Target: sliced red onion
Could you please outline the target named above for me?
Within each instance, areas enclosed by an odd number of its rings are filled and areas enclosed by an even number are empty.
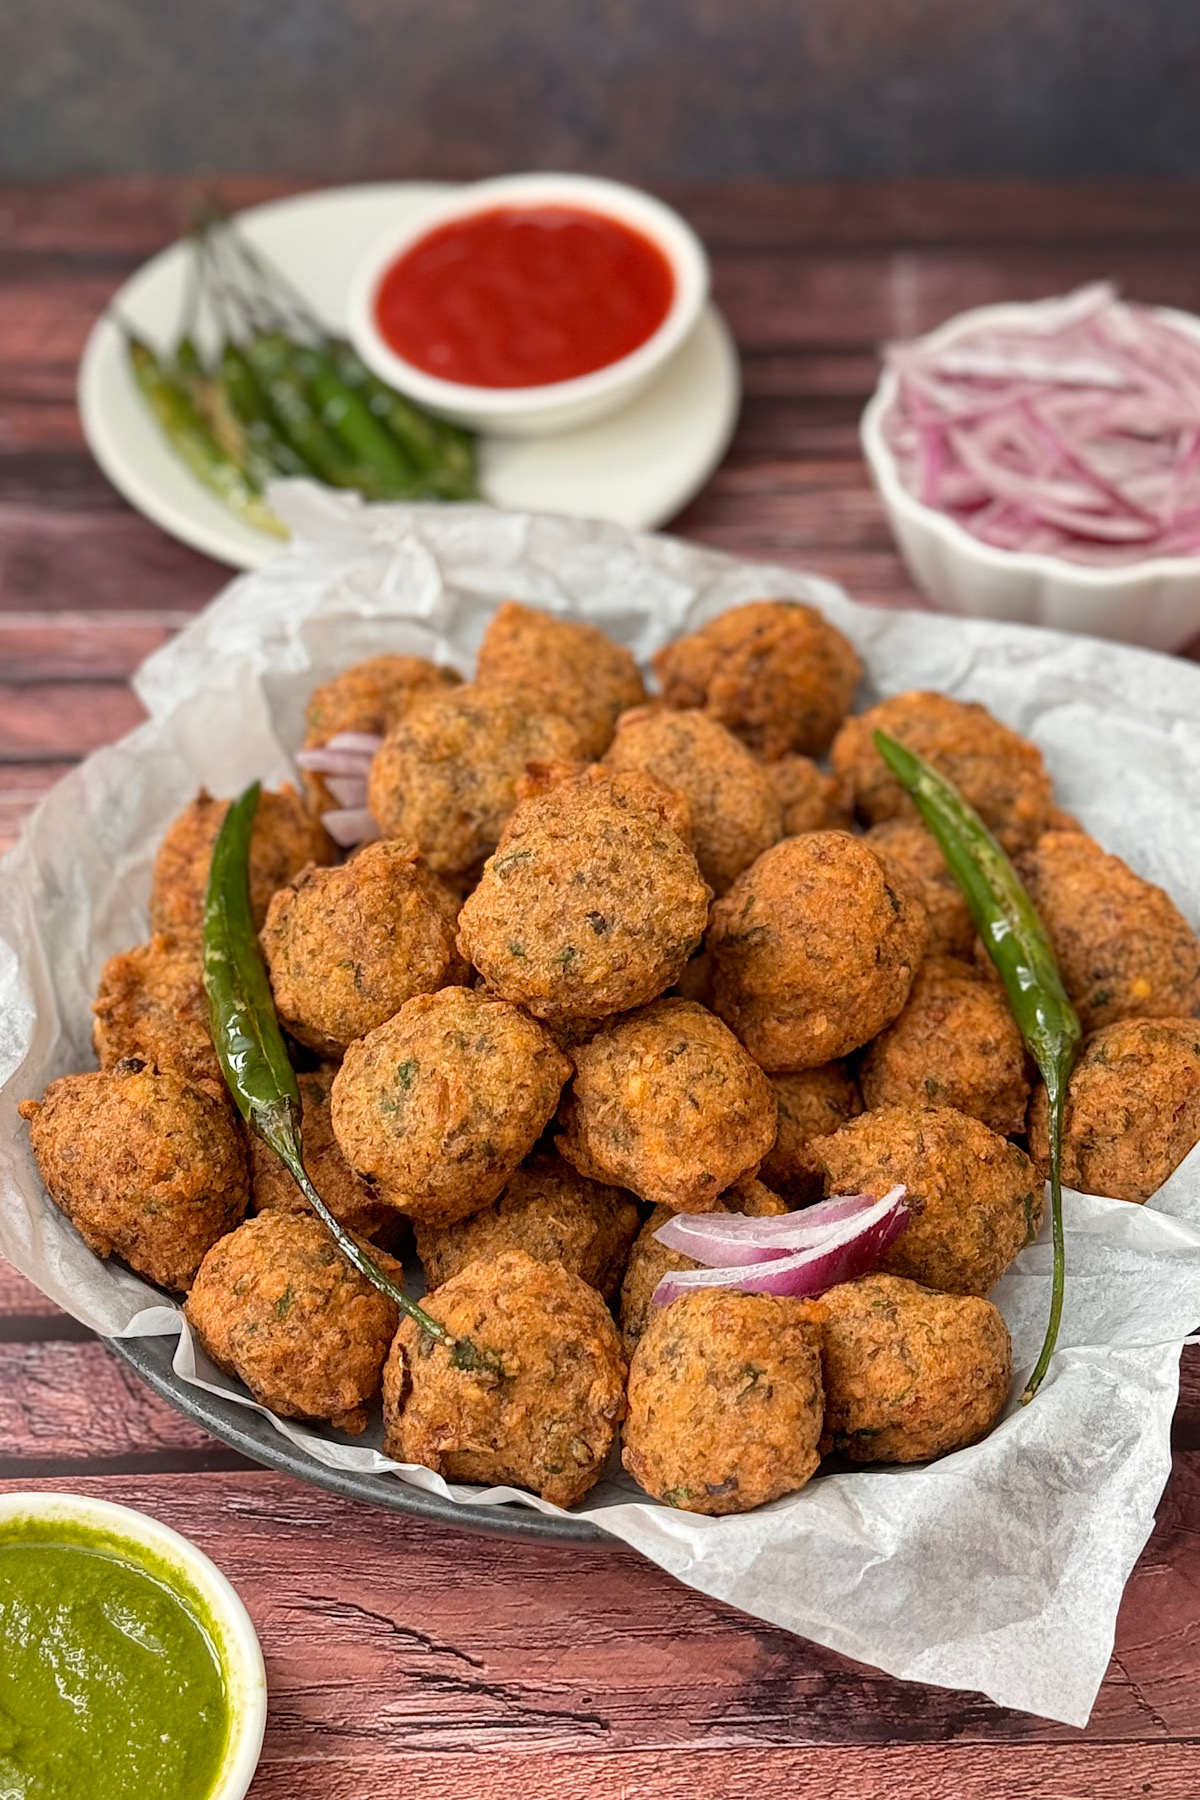
[[[738,1214],[674,1214],[654,1234],[657,1241],[707,1266],[749,1266],[773,1256],[786,1256],[829,1238],[831,1233],[877,1206],[876,1198],[868,1195],[839,1196],[796,1212],[767,1217]]]
[[[378,839],[380,835],[379,829],[374,819],[366,807],[349,809],[334,809],[322,814],[322,825],[340,847],[349,848]]]
[[[983,541],[1005,550],[1047,553],[1093,566],[1122,565],[1154,556],[1192,554],[1200,537],[1200,341],[1150,308],[1122,303],[1107,284],[1095,284],[1063,299],[1029,305],[1020,321],[965,330],[940,349],[920,341],[889,351],[898,393],[884,426],[904,485],[925,504],[943,512]]]
[[[308,771],[325,775],[366,778],[370,765],[371,758],[363,753],[331,749],[327,745],[312,749],[302,749],[295,754],[298,765]]]
[[[351,777],[335,775],[327,775],[324,779],[324,785],[338,804],[339,808],[346,810],[356,810],[365,807],[367,803],[367,783],[364,778],[357,776]]]
[[[327,741],[325,748],[373,757],[381,747],[384,740],[380,734],[366,732],[347,731],[334,734]]]
[[[815,1297],[834,1285],[869,1273],[908,1224],[911,1215],[901,1186],[858,1212],[855,1217],[833,1224],[821,1240],[786,1256],[773,1255],[752,1265],[736,1264],[670,1273],[661,1278],[651,1298],[654,1305],[665,1305],[693,1291],[716,1288],[789,1297]]]

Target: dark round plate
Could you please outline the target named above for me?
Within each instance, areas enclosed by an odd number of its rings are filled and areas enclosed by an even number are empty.
[[[111,1346],[150,1387],[177,1410],[234,1449],[267,1466],[342,1496],[441,1523],[455,1529],[525,1540],[579,1543],[614,1542],[587,1520],[548,1515],[510,1503],[486,1506],[460,1505],[391,1477],[343,1471],[327,1467],[284,1438],[264,1416],[182,1381],[171,1368],[176,1340],[172,1335],[107,1340]]]

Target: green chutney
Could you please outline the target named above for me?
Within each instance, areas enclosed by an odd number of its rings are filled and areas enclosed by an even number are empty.
[[[208,1800],[224,1757],[232,1716],[216,1633],[203,1599],[181,1570],[129,1539],[72,1521],[28,1517],[0,1521],[0,1800]]]

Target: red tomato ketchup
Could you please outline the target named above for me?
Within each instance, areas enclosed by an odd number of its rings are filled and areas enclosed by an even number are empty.
[[[404,252],[387,270],[376,293],[376,326],[392,350],[418,368],[441,379],[484,388],[525,388],[567,381],[608,366],[633,352],[663,324],[674,298],[675,280],[668,259],[650,239],[612,217],[573,206],[499,207],[439,226]]]

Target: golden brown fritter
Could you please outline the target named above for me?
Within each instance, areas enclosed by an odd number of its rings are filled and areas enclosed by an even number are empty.
[[[653,1292],[665,1274],[695,1269],[700,1266],[695,1260],[659,1242],[655,1233],[676,1211],[670,1207],[658,1204],[640,1230],[630,1253],[621,1290],[619,1315],[625,1352],[630,1355],[650,1321]],[[788,1209],[783,1200],[755,1178],[728,1189],[711,1210],[723,1213],[739,1213],[757,1217],[776,1216],[786,1213]]]
[[[623,1453],[624,1465],[650,1496],[684,1511],[713,1515],[743,1512],[802,1488],[818,1467],[823,1408],[819,1325],[804,1301],[715,1289],[695,1292],[656,1310],[631,1359]]]
[[[417,656],[384,653],[352,665],[313,691],[306,712],[305,748],[321,747],[338,734],[350,732],[385,736],[400,719],[414,700],[427,692],[458,685],[462,679],[457,672]],[[303,780],[306,797],[315,811],[322,812],[339,806],[321,774],[304,772]]]
[[[1051,783],[1039,749],[998,721],[981,704],[960,702],[938,693],[915,691],[890,697],[845,723],[831,749],[833,768],[851,782],[857,811],[871,825],[890,818],[915,818],[914,805],[881,759],[872,737],[881,729],[928,760],[942,774],[954,783],[1012,855],[1033,843],[1043,830],[1053,802]]]
[[[395,1210],[374,1197],[367,1185],[348,1167],[333,1135],[330,1113],[330,1093],[335,1071],[327,1067],[296,1075],[301,1097],[304,1166],[319,1194],[335,1217],[349,1230],[367,1239],[390,1235],[397,1221]],[[249,1134],[251,1203],[254,1212],[275,1211],[309,1214],[311,1208],[292,1177],[273,1152],[256,1134]]]
[[[694,859],[654,797],[662,791],[645,774],[591,770],[521,803],[460,916],[459,948],[482,974],[491,990],[550,1022],[597,1019],[646,1003],[677,979],[704,934],[709,893]]]
[[[332,1125],[348,1164],[371,1183],[378,1197],[414,1219],[431,1224],[448,1224],[493,1203],[552,1117],[571,1066],[544,1027],[513,1006],[461,987],[449,987],[408,1001],[393,1018],[350,1046],[332,1088]]]
[[[577,619],[560,617],[508,601],[494,613],[479,650],[475,680],[480,687],[505,686],[533,695],[545,708],[561,714],[577,729],[581,756],[597,760],[609,746],[619,714],[645,700],[645,690],[633,655],[596,627]]]
[[[919,820],[895,818],[876,824],[866,834],[866,842],[904,870],[916,885],[930,924],[930,954],[968,959],[972,957],[977,938],[967,904],[935,838]]]
[[[49,1084],[40,1103],[24,1100],[18,1111],[30,1124],[30,1142],[49,1195],[98,1257],[118,1256],[140,1274],[168,1290],[186,1290],[209,1247],[241,1220],[248,1204],[247,1162],[234,1112],[225,1100],[169,1071],[158,1072],[133,1059],[106,1071],[66,1076]]]
[[[768,1186],[798,1206],[820,1199],[823,1189],[823,1171],[808,1147],[811,1139],[829,1134],[863,1110],[857,1086],[843,1065],[834,1061],[799,1073],[773,1075],[770,1080],[778,1101],[778,1124],[775,1144],[759,1170]]]
[[[1022,1248],[1033,1240],[1042,1221],[1044,1181],[1023,1151],[975,1120],[951,1109],[894,1106],[864,1113],[828,1137],[813,1140],[811,1148],[825,1170],[827,1194],[869,1193],[879,1198],[901,1183],[914,1216],[882,1260],[881,1269],[947,1293],[984,1295],[994,1286]]]
[[[605,761],[619,770],[641,770],[686,796],[689,804],[695,854],[702,875],[716,895],[724,893],[740,873],[783,834],[781,812],[763,764],[753,757],[741,742],[709,715],[698,711],[675,712],[659,707],[642,707],[623,715]]]
[[[471,875],[494,849],[517,800],[517,782],[529,763],[573,758],[579,755],[579,736],[573,724],[545,708],[541,700],[517,689],[466,684],[418,698],[388,735],[372,763],[368,783],[368,806],[384,837],[415,842],[434,871],[447,876]]]
[[[824,1450],[834,1449],[856,1462],[916,1463],[931,1460],[976,1442],[988,1432],[1005,1404],[1011,1383],[1011,1343],[1003,1315],[983,1298],[939,1293],[894,1275],[876,1274],[829,1289],[816,1304],[822,1316],[822,1357],[825,1394]]]
[[[309,868],[273,896],[261,938],[279,1018],[293,1036],[321,1054],[337,1056],[351,1042],[389,1019],[410,997],[465,982],[469,970],[455,947],[458,901],[427,867],[415,845],[391,840],[365,845],[343,866],[327,869]]]
[[[764,1069],[774,1072],[806,1070],[842,1056],[871,1039],[901,1012],[927,943],[928,926],[915,890],[903,872],[886,864],[861,840],[840,832],[815,832],[786,839],[760,857],[713,907],[707,944],[713,959],[715,1007]]]
[[[703,708],[762,757],[773,761],[793,751],[808,755],[823,754],[848,711],[861,674],[862,665],[850,642],[813,607],[790,601],[764,599],[732,609],[664,647],[653,660],[667,705],[678,709]]]
[[[501,1362],[502,1378],[454,1367],[449,1352],[405,1319],[399,1329],[384,1373],[384,1453],[398,1461],[423,1464],[450,1481],[523,1487],[564,1508],[580,1500],[602,1475],[625,1409],[626,1365],[614,1324],[598,1292],[559,1264],[544,1264],[515,1248],[467,1266],[424,1300],[435,1320]]]
[[[637,1205],[629,1192],[586,1179],[555,1154],[534,1154],[513,1174],[497,1202],[465,1220],[446,1227],[417,1225],[416,1244],[429,1287],[439,1287],[474,1260],[491,1260],[507,1249],[518,1248],[539,1262],[560,1263],[611,1302],[618,1291],[631,1246],[641,1224]]]
[[[1118,1020],[1087,1038],[1069,1082],[1064,1117],[1062,1156],[1062,1183],[1079,1191],[1137,1203],[1145,1202],[1159,1189],[1200,1139],[1200,1020],[1182,1019]],[[1029,1138],[1032,1155],[1039,1168],[1048,1175],[1049,1157],[1046,1091],[1039,1083],[1030,1106]]]
[[[242,1224],[207,1252],[183,1311],[206,1352],[219,1367],[241,1379],[256,1399],[279,1416],[329,1420],[335,1427],[357,1435],[366,1427],[366,1405],[381,1389],[383,1366],[398,1323],[397,1307],[343,1257],[321,1223],[313,1216],[267,1210]],[[377,1250],[373,1256],[397,1283],[403,1276],[399,1262]]]
[[[848,785],[842,777],[822,771],[810,757],[790,753],[776,761],[761,764],[781,809],[781,836],[793,836],[812,830],[833,829],[851,829],[852,809]]]
[[[347,732],[385,735],[401,718],[418,695],[461,684],[461,678],[456,671],[417,656],[385,653],[356,663],[313,690],[306,709],[306,747],[322,746],[333,736]]]
[[[155,858],[150,906],[151,924],[156,932],[177,933],[201,930],[211,854],[230,801],[214,799],[204,788],[168,829]],[[335,847],[320,823],[289,784],[277,792],[263,791],[260,795],[250,844],[249,871],[252,910],[256,926],[262,926],[272,894],[293,880],[308,863],[327,864],[334,860]]]
[[[1088,1033],[1125,1017],[1189,1017],[1200,1007],[1200,941],[1164,889],[1147,882],[1084,833],[1059,830],[1043,834],[1034,849],[1019,859],[1018,870],[1052,940],[1065,986]]]
[[[584,1175],[630,1189],[645,1200],[685,1211],[708,1212],[724,1190],[755,1172],[776,1138],[776,1100],[768,1080],[724,1024],[700,1005],[677,998],[665,998],[618,1019],[572,1051],[576,1077],[559,1113],[563,1129],[556,1143],[563,1155]]]
[[[1022,1133],[1030,1088],[1025,1047],[1002,986],[982,980],[971,966],[950,958],[927,958],[916,976],[904,1011],[868,1047],[859,1068],[859,1082],[866,1107],[929,1105],[953,1108],[980,1120],[1002,1136]]]
[[[92,1009],[95,1016],[93,1035],[100,1068],[107,1070],[130,1057],[223,1089],[223,1078],[212,1039],[207,998],[204,990],[202,941],[199,933],[184,933],[174,937],[158,934],[145,943],[109,958],[102,971],[98,995]]]

